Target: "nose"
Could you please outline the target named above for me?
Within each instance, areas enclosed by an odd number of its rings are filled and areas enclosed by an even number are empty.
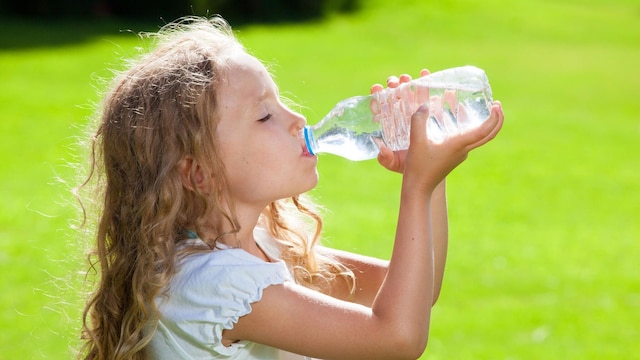
[[[301,129],[303,129],[307,122],[306,123],[306,118],[302,115],[294,111],[290,110],[290,113],[292,117],[291,132],[293,134],[297,136],[297,135]]]

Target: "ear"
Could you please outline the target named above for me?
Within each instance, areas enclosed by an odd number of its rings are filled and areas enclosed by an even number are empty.
[[[210,191],[206,183],[204,174],[202,169],[194,158],[189,156],[180,161],[178,164],[178,170],[181,176],[184,187],[192,191],[196,191],[196,189],[201,192],[206,194]]]

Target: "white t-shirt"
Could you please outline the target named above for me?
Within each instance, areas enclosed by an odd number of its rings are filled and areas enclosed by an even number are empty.
[[[274,262],[266,262],[241,249],[223,247],[211,252],[189,255],[180,262],[177,272],[169,284],[168,296],[158,296],[155,301],[161,314],[156,331],[147,348],[147,356],[151,359],[224,359],[304,360],[308,358],[261,344],[247,341],[239,341],[227,347],[221,343],[223,330],[232,328],[239,318],[251,312],[251,304],[260,300],[264,289],[269,286],[294,280],[291,273],[284,262],[279,260],[280,256],[272,239],[261,228],[254,231],[257,243]],[[188,241],[201,242],[198,238]]]

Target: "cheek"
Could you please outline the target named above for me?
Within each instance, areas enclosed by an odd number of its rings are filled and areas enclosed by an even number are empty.
[[[249,183],[266,175],[265,172],[269,170],[267,166],[268,161],[267,156],[263,151],[256,151],[255,149],[245,148],[236,150],[225,157],[225,166],[231,181],[240,184]]]
[[[265,179],[280,173],[279,167],[284,167],[281,171],[285,171],[286,166],[294,159],[288,159],[287,156],[296,152],[283,136],[282,132],[278,132],[279,129],[265,128],[260,132],[245,132],[243,136],[239,136],[238,132],[229,135],[220,142],[220,148],[224,164],[231,181],[244,182],[242,183],[251,182],[250,178],[254,178],[253,182],[259,180],[266,181]]]

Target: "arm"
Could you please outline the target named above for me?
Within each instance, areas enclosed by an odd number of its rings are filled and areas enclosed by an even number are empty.
[[[435,282],[434,295],[432,304],[435,304],[439,296],[442,285],[448,247],[448,214],[446,194],[446,180],[443,180],[436,188],[433,193],[431,201],[432,217],[432,224],[434,240]],[[381,165],[390,170],[401,173],[404,171],[404,167],[406,155],[406,151],[401,151],[393,152],[382,145],[378,159]],[[394,89],[403,83],[411,81],[411,76],[404,74],[399,77],[392,76],[387,79],[387,86]],[[383,90],[384,86],[376,84],[371,87],[371,92],[374,93]],[[425,76],[429,74],[428,70],[424,69],[420,72],[420,76]],[[417,94],[414,96],[424,97],[428,97],[428,94]]]
[[[387,273],[370,307],[344,301],[312,291],[292,283],[273,286],[265,289],[261,300],[253,304],[251,313],[241,318],[233,329],[224,333],[224,338],[233,341],[241,339],[254,341],[313,357],[327,359],[415,359],[424,351],[429,327],[431,306],[424,306],[433,300],[433,243],[430,228],[432,222],[423,220],[429,218],[431,190],[417,179],[404,177],[395,243]]]
[[[489,119],[481,126],[467,133],[451,138],[440,144],[434,144],[426,139],[426,115],[424,111],[416,114],[412,120],[411,146],[407,154],[402,186],[400,208],[393,252],[385,277],[370,307],[344,301],[310,290],[290,282],[265,288],[261,301],[252,304],[252,312],[240,318],[234,328],[223,333],[225,343],[241,340],[255,341],[289,351],[319,358],[332,359],[375,359],[418,358],[423,351],[427,341],[432,307],[424,305],[433,302],[436,280],[432,203],[436,187],[453,168],[466,158],[468,151],[485,143],[494,137],[500,129],[503,118],[500,108],[496,103]]]
[[[345,281],[336,281],[328,294],[339,299],[352,301],[370,307],[386,275],[388,261],[335,249],[322,247],[319,251],[333,257],[353,271],[355,276],[355,294],[351,294],[351,290]],[[435,268],[433,305],[437,301],[442,285],[448,245],[448,220],[446,194],[446,181],[442,181],[433,192],[431,200],[432,222],[434,241],[434,256]]]
[[[333,283],[331,289],[327,294],[342,300],[350,301],[367,306],[371,306],[376,295],[386,275],[388,265],[388,261],[353,253],[335,249],[322,247],[319,251],[332,257],[354,272],[355,280],[355,287],[353,295],[350,287],[346,282],[339,279]]]
[[[439,297],[442,285],[448,248],[448,214],[446,194],[446,180],[443,180],[436,188],[432,196],[431,202],[432,214],[432,223],[434,239],[434,256],[435,266],[434,289],[434,294],[432,304],[435,304]]]

